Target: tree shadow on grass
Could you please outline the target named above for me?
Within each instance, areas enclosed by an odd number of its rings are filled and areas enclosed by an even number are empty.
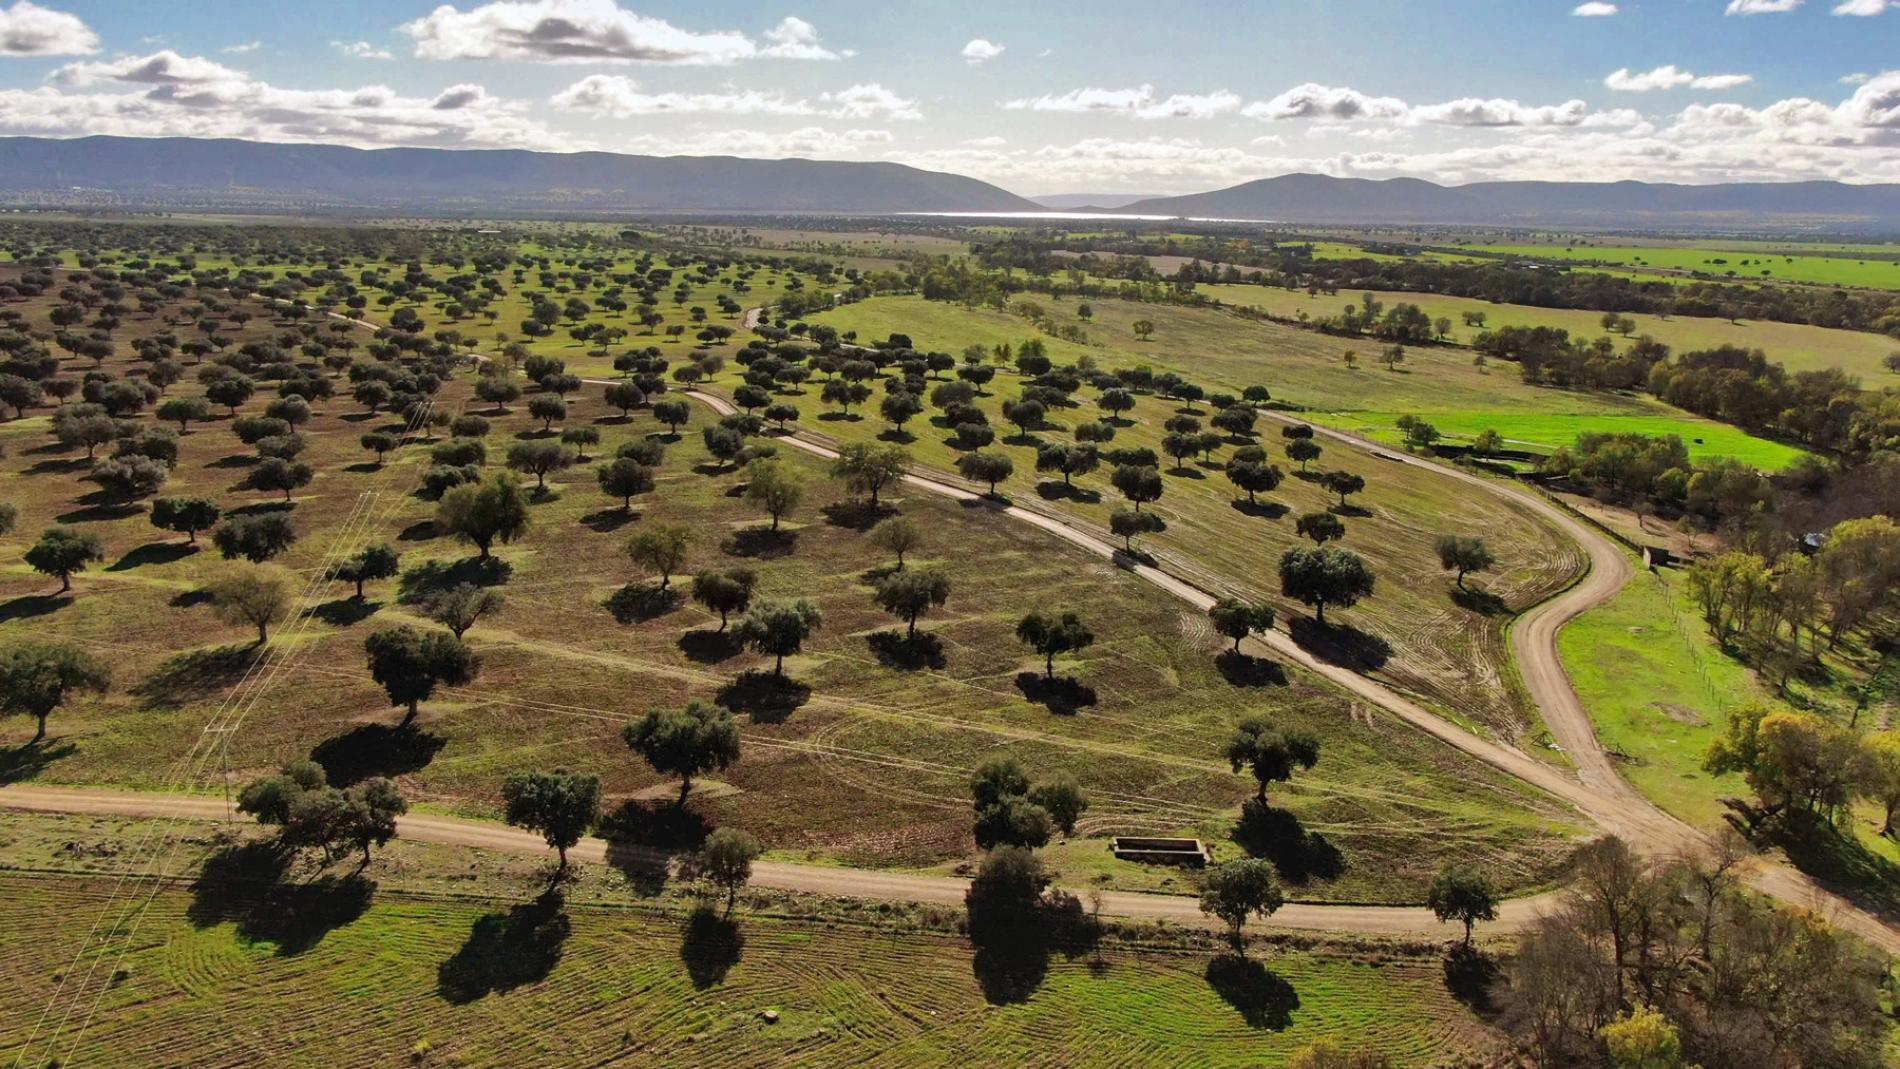
[[[694,909],[683,928],[679,956],[695,989],[704,990],[723,983],[729,972],[743,957],[745,942],[743,933],[736,922],[721,915],[710,906],[703,905]]]
[[[248,941],[273,943],[279,956],[295,956],[314,948],[331,931],[354,922],[368,909],[377,885],[357,872],[346,875],[327,874],[301,883],[284,884],[293,854],[272,840],[229,846],[208,858],[192,887],[193,897],[187,916],[200,929],[233,920],[239,935]]]
[[[776,559],[790,555],[797,546],[797,532],[782,529],[775,531],[767,527],[749,527],[736,532],[721,545],[722,551],[731,556],[760,559]]]
[[[1443,962],[1443,973],[1446,989],[1453,997],[1481,1016],[1488,1016],[1494,1012],[1493,992],[1502,976],[1502,971],[1496,961],[1477,947],[1459,943],[1448,949]]]
[[[866,500],[846,500],[829,504],[820,509],[829,525],[862,532],[868,530],[887,517],[896,514],[897,510],[884,503],[874,507]]]
[[[1045,500],[1072,500],[1080,503],[1091,504],[1099,503],[1103,496],[1097,491],[1055,481],[1041,481],[1036,484],[1036,493]]]
[[[51,474],[61,474],[90,469],[95,462],[83,457],[39,461],[25,469],[24,474],[30,475]]]
[[[667,801],[629,799],[603,817],[596,829],[599,836],[615,846],[672,854],[691,852],[698,849],[712,829],[711,822],[692,809]]]
[[[1025,671],[1014,677],[1017,688],[1030,701],[1044,706],[1057,715],[1073,715],[1081,709],[1094,706],[1099,698],[1093,688],[1070,677],[1060,676],[1052,678],[1038,673]]]
[[[653,619],[671,612],[678,608],[682,600],[680,592],[670,586],[663,589],[656,583],[628,583],[617,590],[605,600],[604,605],[619,624],[631,624]]]
[[[582,516],[580,522],[585,526],[599,533],[611,533],[638,519],[641,514],[638,510],[630,510],[622,508],[607,508]]]
[[[933,633],[923,632],[908,636],[902,631],[888,630],[872,633],[867,639],[867,643],[881,664],[894,669],[910,671],[925,669],[940,670],[945,666],[946,660],[941,639]]]
[[[376,776],[395,776],[416,772],[428,766],[447,741],[445,737],[418,729],[413,723],[394,727],[377,724],[364,724],[319,742],[311,751],[310,758],[324,768],[328,783],[335,788],[347,787]]]
[[[74,743],[48,738],[0,750],[0,786],[20,782],[35,778],[56,762],[77,752],[78,748]]]
[[[1235,651],[1230,648],[1222,651],[1216,658],[1216,665],[1223,677],[1230,685],[1249,688],[1287,685],[1289,681],[1284,669],[1278,662]]]
[[[643,898],[656,897],[663,893],[672,875],[672,869],[668,852],[619,841],[609,841],[605,851],[605,862],[621,873],[634,893]]]
[[[1856,837],[1811,814],[1787,812],[1765,821],[1745,803],[1730,799],[1730,822],[1749,834],[1750,824],[1737,820],[1733,813],[1754,813],[1752,839],[1762,845],[1780,847],[1794,866],[1829,890],[1891,922],[1900,921],[1900,865],[1869,849]]]
[[[1289,622],[1289,634],[1299,646],[1327,663],[1363,672],[1374,671],[1384,666],[1392,655],[1392,648],[1384,638],[1348,625],[1335,623],[1323,625],[1308,617],[1296,617]]]
[[[198,553],[200,546],[194,544],[171,541],[158,541],[144,544],[130,551],[105,570],[112,572],[123,572],[147,565],[160,565],[175,562]]]
[[[72,596],[63,594],[50,595],[21,595],[0,604],[0,623],[37,618],[57,611],[73,602]]]
[[[1449,592],[1451,600],[1460,607],[1480,615],[1490,616],[1505,615],[1509,613],[1509,608],[1502,598],[1488,591],[1470,587],[1458,587],[1454,585]]]
[[[458,1005],[474,1002],[492,993],[505,992],[544,980],[558,964],[571,931],[571,921],[565,912],[563,895],[551,889],[531,902],[511,906],[506,912],[490,913],[477,919],[462,947],[438,967],[437,992],[445,1001]]]
[[[215,599],[209,590],[200,587],[179,592],[167,601],[168,605],[175,608],[189,608],[211,604]]]
[[[1046,977],[1051,957],[1058,952],[1072,958],[1091,953],[1100,939],[1099,927],[1073,895],[1053,890],[1030,902],[1007,899],[988,901],[974,888],[966,897],[969,937],[974,949],[972,971],[987,1003],[999,1005],[1026,1002],[1040,987]]]
[[[491,557],[485,560],[475,556],[454,561],[431,560],[406,570],[398,581],[398,601],[403,604],[416,604],[464,583],[484,587],[505,584],[512,575],[512,566],[499,558]]]
[[[1250,1028],[1281,1032],[1292,1024],[1292,1012],[1301,1005],[1297,992],[1287,981],[1267,969],[1264,964],[1237,954],[1225,954],[1210,960],[1204,974],[1207,983],[1221,999],[1235,1009]]]
[[[1244,515],[1270,520],[1278,520],[1287,515],[1290,510],[1287,506],[1278,502],[1249,502],[1242,500],[1230,501],[1230,507]]]
[[[174,656],[162,664],[153,674],[131,688],[131,693],[145,703],[159,707],[174,708],[208,698],[241,680],[263,653],[263,649],[253,644],[245,643],[188,651]]]
[[[399,541],[427,541],[435,539],[438,535],[433,520],[423,520],[409,525],[399,532],[397,537]]]
[[[714,701],[733,712],[749,716],[756,723],[781,723],[810,700],[811,687],[790,677],[764,671],[746,671],[719,690]]]
[[[373,615],[383,605],[380,601],[350,597],[343,597],[326,602],[308,609],[309,616],[332,627],[342,628],[352,626]]]
[[[288,512],[292,511],[296,508],[295,502],[288,502],[280,500],[257,502],[227,510],[224,516],[249,516]]]
[[[1251,856],[1268,860],[1285,883],[1304,885],[1314,880],[1333,880],[1345,870],[1345,860],[1339,850],[1322,834],[1307,830],[1293,813],[1262,802],[1256,798],[1247,800],[1241,807],[1241,815],[1232,832],[1232,840]]]
[[[677,645],[688,658],[698,663],[710,664],[722,662],[738,654],[742,648],[732,629],[718,630],[707,628],[690,630],[680,636]]]

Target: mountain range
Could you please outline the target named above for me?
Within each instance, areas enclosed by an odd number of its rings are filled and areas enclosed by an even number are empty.
[[[974,178],[893,163],[420,148],[361,149],[331,145],[263,143],[239,140],[94,136],[69,139],[0,136],[0,204],[234,209],[399,211],[465,215],[540,212],[857,214],[1034,212],[1052,207],[1112,209],[1121,213],[1294,223],[1474,224],[1499,226],[1748,227],[1833,226],[1900,231],[1900,186],[1814,182],[1691,185],[1635,182],[1487,182],[1448,186],[1411,178],[1375,180],[1292,173],[1190,195],[1143,198],[1079,194],[1026,198]]]
[[[93,136],[73,139],[0,137],[0,197],[20,201],[243,207],[345,208],[472,213],[511,211],[882,213],[909,211],[1035,211],[1036,203],[972,178],[889,163],[548,152],[411,148],[361,149],[330,145],[265,143],[240,140]]]

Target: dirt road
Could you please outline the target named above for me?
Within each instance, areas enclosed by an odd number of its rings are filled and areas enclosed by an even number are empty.
[[[959,878],[763,861],[755,863],[752,884],[779,891],[960,907],[969,882]],[[99,789],[72,789],[15,785],[0,787],[0,808],[29,811],[178,819],[196,822],[222,820],[227,813],[222,798]],[[1378,935],[1429,938],[1449,936],[1453,932],[1424,908],[1294,903],[1282,908],[1272,919],[1271,928],[1355,932]],[[411,813],[397,820],[400,838],[528,856],[546,856],[551,850],[540,837],[499,823]],[[1105,892],[1102,914],[1125,920],[1158,920],[1205,927],[1209,922],[1191,897],[1129,892]],[[668,863],[664,854],[616,846],[588,836],[568,852],[578,862],[657,870]],[[1536,915],[1544,900],[1528,897],[1506,903],[1497,928],[1511,930]],[[1086,890],[1076,889],[1086,903]]]

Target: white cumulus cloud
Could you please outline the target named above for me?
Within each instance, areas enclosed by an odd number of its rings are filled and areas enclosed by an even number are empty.
[[[1610,90],[1628,92],[1644,92],[1687,87],[1704,90],[1720,90],[1733,88],[1753,82],[1753,75],[1741,74],[1696,75],[1669,63],[1640,73],[1622,67],[1605,77],[1604,83]]]
[[[69,13],[49,9],[25,0],[18,0],[10,8],[0,9],[0,55],[22,57],[90,54],[99,51],[99,39],[83,20]]]
[[[1803,0],[1731,0],[1725,10],[1725,15],[1746,15],[1789,12],[1801,6]]]
[[[618,75],[590,75],[554,95],[549,102],[561,110],[619,117],[662,114],[692,114],[818,116],[858,120],[880,117],[913,121],[922,117],[915,101],[900,96],[876,83],[860,84],[813,98],[794,98],[779,90],[733,90],[700,93],[644,92],[633,79]]]
[[[1189,118],[1203,119],[1239,110],[1242,102],[1239,96],[1225,89],[1203,94],[1174,94],[1160,98],[1151,85],[1123,89],[1081,88],[1063,93],[1011,100],[1004,103],[1005,109],[1078,114],[1114,114],[1143,119]]]
[[[1607,17],[1616,15],[1619,9],[1615,3],[1610,3],[1603,0],[1589,0],[1572,9],[1571,15],[1579,17]]]
[[[840,54],[823,47],[812,24],[790,16],[766,33],[764,46],[739,31],[696,32],[621,8],[614,0],[498,0],[464,11],[447,3],[399,28],[416,41],[416,55],[430,59],[507,59],[556,63],[644,63],[686,65],[726,65],[753,58],[838,59]]]
[[[980,65],[998,57],[1006,50],[1006,46],[979,37],[971,40],[962,48],[960,54],[966,63],[973,65]]]

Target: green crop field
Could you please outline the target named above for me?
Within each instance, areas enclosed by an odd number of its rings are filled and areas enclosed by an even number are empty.
[[[1650,336],[1680,352],[1730,345],[1760,350],[1793,372],[1834,367],[1860,377],[1868,388],[1879,388],[1900,379],[1882,365],[1885,357],[1900,349],[1900,343],[1879,334],[1762,320],[1731,321],[1709,318],[1631,314],[1637,325],[1632,336]],[[1374,295],[1387,307],[1403,302],[1416,304],[1431,318],[1448,318],[1452,324],[1451,339],[1465,344],[1484,330],[1508,326],[1549,326],[1567,330],[1574,338],[1591,339],[1604,335],[1599,312],[1492,303],[1478,299],[1379,290]],[[1275,315],[1320,317],[1338,314],[1346,305],[1362,301],[1360,290],[1308,297],[1305,291],[1252,285],[1215,284],[1196,286],[1196,291],[1237,307],[1255,307]],[[1467,326],[1462,319],[1466,313],[1482,313],[1486,318],[1483,327]]]
[[[1693,272],[1736,282],[1773,281],[1883,289],[1900,289],[1900,258],[1861,258],[1851,253],[1838,256],[1792,255],[1782,250],[1730,250],[1715,246],[1638,246],[1527,244],[1467,245],[1473,251],[1674,273]]]
[[[1457,1057],[1484,1040],[1487,1029],[1445,991],[1437,955],[1385,949],[1256,949],[1251,967],[1223,972],[1206,949],[1156,947],[1049,959],[1032,1000],[992,1002],[964,939],[923,931],[878,931],[824,921],[742,913],[734,934],[703,937],[678,910],[581,904],[550,910],[536,903],[377,892],[359,913],[327,931],[274,931],[241,893],[216,902],[177,888],[154,893],[134,945],[79,1033],[71,1027],[52,1046],[71,1064],[453,1065],[833,1066],[857,1062],[917,1068],[1016,1063],[1026,1049],[1044,1066],[1277,1066],[1301,1046],[1326,1038],[1418,1065]],[[106,906],[107,879],[0,874],[9,923],[0,927],[0,955],[13,979],[0,1008],[0,1055],[11,1063],[70,962],[69,924]]]

